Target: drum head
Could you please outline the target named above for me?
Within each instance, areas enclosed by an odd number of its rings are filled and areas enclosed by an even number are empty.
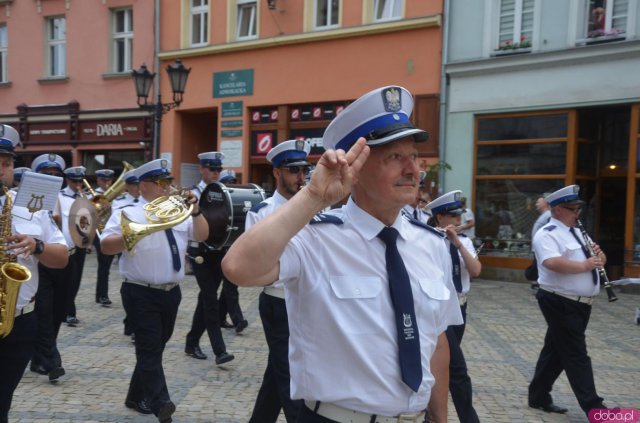
[[[92,202],[84,198],[80,198],[75,200],[70,209],[69,218],[69,231],[72,239],[76,247],[81,248],[88,248],[92,245],[94,237],[96,236],[96,231],[98,224],[98,219],[96,209]]]
[[[225,245],[230,235],[230,229],[232,218],[232,207],[226,187],[222,184],[218,182],[212,182],[205,188],[201,194],[199,202],[199,207],[208,223],[209,227],[209,234],[206,243],[216,248],[220,248]]]

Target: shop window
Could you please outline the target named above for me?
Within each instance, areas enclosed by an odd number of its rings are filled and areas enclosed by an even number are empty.
[[[123,170],[123,161],[125,161],[136,167],[140,166],[146,162],[143,150],[123,150],[121,151],[93,151],[84,153],[84,158],[83,165],[87,170],[88,180],[93,181],[95,180],[95,171],[99,169],[113,169],[117,178]]]
[[[112,11],[112,23],[113,27],[112,36],[112,54],[113,72],[120,73],[129,72],[132,68],[133,32],[133,12],[131,8]]]
[[[500,6],[499,13],[498,34],[496,46],[496,50],[500,52],[522,52],[529,51],[532,46],[532,40],[534,24],[534,8],[535,0],[500,0]]]
[[[633,247],[631,253],[626,255],[627,259],[626,261],[640,266],[640,179],[636,179],[636,184],[635,205],[633,227]]]
[[[8,31],[6,25],[0,25],[0,83],[8,82],[7,68],[8,46]]]
[[[46,76],[51,77],[59,77],[66,76],[66,21],[65,17],[53,17],[46,20],[47,30],[47,67]]]
[[[479,144],[477,150],[477,175],[527,175],[560,174],[564,173],[566,162],[566,143],[527,143],[525,144],[511,144],[485,145]]]
[[[541,115],[514,117],[480,119],[478,122],[478,141],[484,141],[513,140],[536,139],[563,138],[567,136],[567,117],[565,113],[560,115]]]
[[[208,38],[208,29],[209,21],[208,17],[209,11],[209,0],[190,0],[190,11],[191,33],[191,37],[190,42],[191,46],[197,46],[207,44]]]
[[[396,20],[401,18],[402,14],[403,0],[374,0],[374,21],[381,21]]]
[[[586,11],[584,19],[585,25],[584,37],[587,39],[587,43],[613,40],[624,39],[626,31],[629,0],[587,0],[585,5]]]
[[[338,27],[340,1],[338,0],[315,0],[315,29],[326,29]]]
[[[255,38],[257,35],[257,5],[256,1],[244,0],[238,0],[237,9],[237,31],[236,38],[240,40],[242,39]]]

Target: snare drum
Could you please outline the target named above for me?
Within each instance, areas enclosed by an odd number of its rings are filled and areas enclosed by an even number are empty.
[[[265,191],[255,184],[235,185],[227,185],[217,182],[211,182],[203,191],[200,197],[199,206],[209,225],[209,236],[205,242],[210,246],[217,249],[230,246],[244,231],[246,214],[252,207],[265,199]]]

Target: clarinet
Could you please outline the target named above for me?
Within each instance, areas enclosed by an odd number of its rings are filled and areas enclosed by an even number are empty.
[[[596,269],[602,281],[608,297],[608,302],[613,302],[618,300],[618,298],[613,291],[612,286],[613,286],[608,277],[604,267],[596,268]],[[586,246],[591,257],[597,256],[596,255],[593,248],[593,244],[590,239],[584,227],[579,219],[576,222],[576,226],[580,231],[583,237]]]

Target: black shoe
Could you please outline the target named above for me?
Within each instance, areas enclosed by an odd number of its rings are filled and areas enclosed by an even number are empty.
[[[161,406],[159,410],[157,415],[159,422],[164,423],[169,423],[173,421],[171,417],[175,411],[176,407],[174,403],[170,401],[168,401]]]
[[[248,327],[248,321],[246,320],[242,320],[236,325],[235,329],[236,333],[240,333],[245,329]]]
[[[215,361],[217,365],[223,364],[232,361],[235,357],[231,354],[226,353],[228,352],[224,352],[218,355],[217,354]]]
[[[35,372],[41,375],[48,375],[49,372],[40,364],[38,365],[34,365],[32,362],[29,369],[33,372]]]
[[[186,354],[194,358],[202,360],[206,359],[207,357],[202,351],[199,346],[189,347],[191,346],[185,346],[185,354]]]
[[[48,377],[50,382],[56,382],[59,378],[65,374],[65,371],[63,367],[55,367],[48,373]]]
[[[221,328],[230,329],[234,328],[234,325],[230,323],[225,319],[220,324],[220,326]]]
[[[65,320],[65,321],[69,327],[76,327],[80,322],[76,317],[72,316],[67,316]]]
[[[152,411],[147,404],[145,400],[137,401],[139,402],[132,401],[127,399],[125,402],[125,406],[128,408],[134,409],[136,411],[142,414],[152,414]]]
[[[111,305],[112,303],[112,302],[109,298],[105,296],[106,297],[99,297],[96,301],[96,303],[98,303],[102,305],[103,307],[107,307]]]
[[[569,409],[562,407],[560,407],[552,403],[546,404],[547,405],[540,404],[536,404],[529,402],[529,407],[538,409],[551,413],[557,413],[562,414],[566,413]]]

